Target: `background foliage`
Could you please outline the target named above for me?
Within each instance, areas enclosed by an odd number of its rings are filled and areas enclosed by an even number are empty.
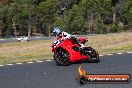
[[[50,36],[52,30],[54,26],[59,26],[63,28],[63,30],[73,34],[77,34],[96,33],[100,33],[117,32],[131,30],[132,22],[132,0],[1,0],[0,3],[0,36],[3,37],[26,35],[30,36],[33,35],[42,35]]]

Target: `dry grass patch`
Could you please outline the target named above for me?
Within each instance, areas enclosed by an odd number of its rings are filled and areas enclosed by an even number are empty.
[[[132,51],[132,32],[128,33],[118,33],[112,34],[102,35],[92,36],[88,36],[89,41],[86,45],[94,47],[96,50],[97,48],[97,51],[101,54],[112,53],[121,52]]]
[[[52,56],[52,54],[50,50],[50,44],[51,44],[50,40],[46,40],[42,41],[33,41],[29,42],[15,43],[4,44],[0,45],[0,64],[14,63],[19,62],[33,61],[37,60],[41,60],[45,58],[48,59]]]

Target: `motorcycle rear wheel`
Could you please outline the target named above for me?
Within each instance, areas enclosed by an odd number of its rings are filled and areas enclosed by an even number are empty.
[[[93,63],[98,63],[100,61],[98,52],[94,49],[91,47],[85,47],[85,49],[88,49],[86,50],[91,51],[86,54],[90,57],[87,59],[88,62]]]
[[[62,49],[59,49],[58,51],[54,53],[54,57],[53,55],[55,62],[56,60],[56,64],[62,66],[66,66],[70,65],[69,54],[66,50]]]

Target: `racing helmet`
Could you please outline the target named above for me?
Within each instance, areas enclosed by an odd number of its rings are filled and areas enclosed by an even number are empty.
[[[58,36],[60,32],[61,33],[62,32],[60,27],[54,27],[52,35],[53,33],[54,36]]]

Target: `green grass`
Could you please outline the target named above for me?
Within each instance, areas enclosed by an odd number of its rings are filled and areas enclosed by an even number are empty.
[[[13,63],[21,62],[34,61],[48,59],[53,59],[52,55],[54,54],[51,51],[51,46],[50,48],[52,41],[50,40],[37,40],[39,41],[22,42],[9,43],[5,44],[0,44],[0,64],[4,64]],[[87,36],[90,42],[86,43],[86,46],[90,46],[96,49],[99,53],[100,54],[106,54],[110,53],[123,52],[132,51],[132,34],[131,32],[129,33],[120,33],[104,35],[88,36]]]

